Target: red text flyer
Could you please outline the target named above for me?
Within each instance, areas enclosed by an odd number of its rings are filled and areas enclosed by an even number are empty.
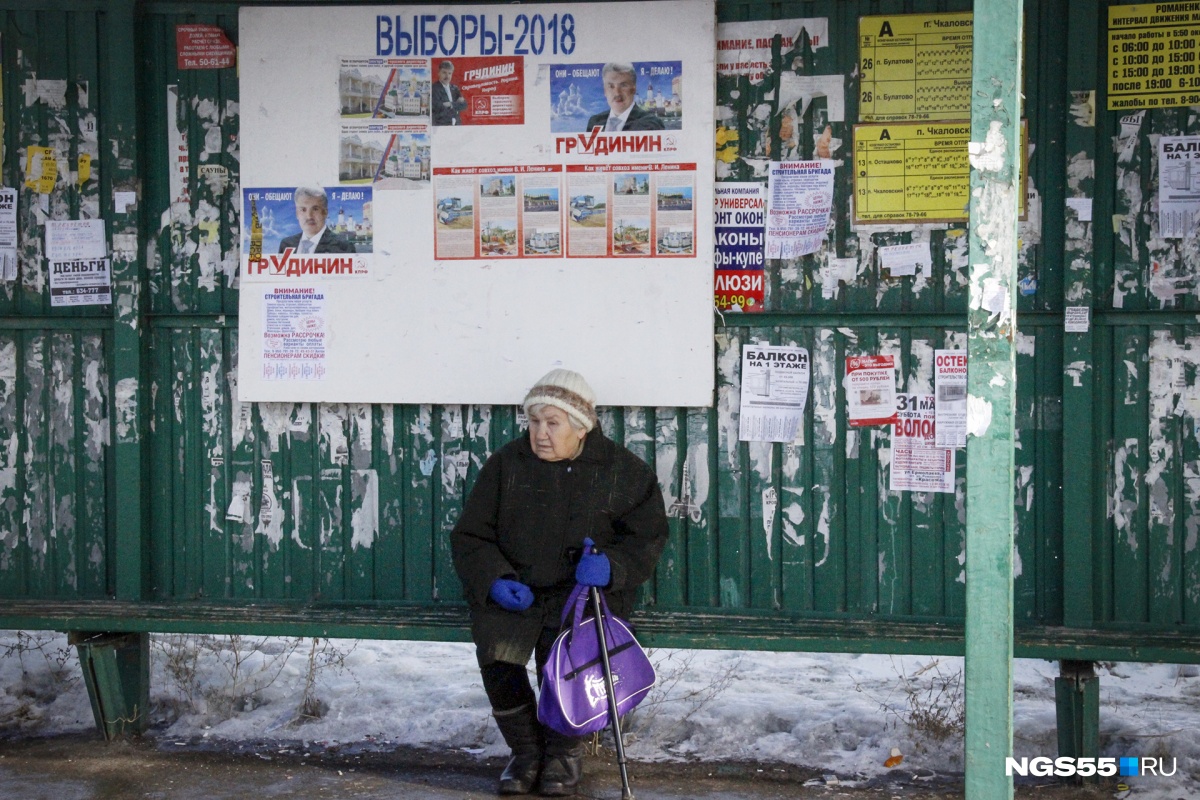
[[[893,355],[881,356],[855,356],[846,358],[846,373],[844,384],[848,407],[848,425],[855,427],[891,424],[897,422],[896,395],[895,389],[896,371]]]
[[[226,36],[222,28],[214,25],[199,24],[176,25],[177,69],[208,69],[233,67],[236,62],[236,47]]]
[[[966,446],[967,388],[967,352],[962,350],[935,350],[935,378],[936,446],[941,447],[959,448]]]
[[[902,394],[897,397],[897,419],[892,428],[892,445],[889,490],[954,493],[955,454],[953,449],[936,446],[935,404],[933,395]]]

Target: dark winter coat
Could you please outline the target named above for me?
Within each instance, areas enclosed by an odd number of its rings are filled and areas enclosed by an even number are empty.
[[[544,626],[558,628],[562,605],[575,583],[574,574],[584,538],[590,537],[611,562],[611,582],[605,593],[614,614],[628,616],[639,586],[651,576],[669,534],[664,504],[656,476],[649,466],[625,448],[615,444],[596,428],[587,435],[582,453],[573,460],[543,461],[533,452],[527,435],[506,445],[486,460],[451,538],[454,563],[470,606],[473,638],[481,666],[496,661],[526,664]],[[495,578],[509,576],[533,588],[536,600],[525,612],[506,612],[487,597]]]

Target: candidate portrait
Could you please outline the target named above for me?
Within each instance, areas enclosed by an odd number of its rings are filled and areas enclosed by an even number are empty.
[[[347,253],[355,253],[356,249],[353,243],[327,227],[328,211],[328,199],[324,189],[316,186],[301,186],[296,189],[293,196],[297,220],[302,232],[282,238],[279,245],[279,252],[282,253],[289,249],[298,254]]]
[[[632,63],[610,62],[603,65],[601,75],[604,95],[609,107],[607,111],[592,115],[587,121],[587,131],[598,127],[608,132],[662,130],[666,127],[659,116],[636,103],[638,87],[635,69]]]

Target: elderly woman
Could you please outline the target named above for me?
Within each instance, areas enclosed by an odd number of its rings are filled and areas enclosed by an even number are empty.
[[[668,535],[664,502],[654,472],[634,454],[605,437],[597,425],[594,393],[579,373],[557,368],[546,375],[530,390],[523,403],[529,422],[529,433],[497,450],[485,463],[451,537],[455,567],[464,586],[471,613],[472,631],[483,682],[498,727],[513,754],[499,781],[499,795],[527,794],[537,787],[542,797],[571,795],[582,774],[583,742],[541,726],[536,717],[536,698],[526,670],[532,654],[539,674],[560,627],[560,617],[568,594],[577,582],[603,587],[614,614],[627,617],[639,585],[651,577]]]

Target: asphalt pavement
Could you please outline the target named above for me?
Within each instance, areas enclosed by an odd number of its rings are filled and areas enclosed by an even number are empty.
[[[495,797],[494,786],[504,763],[463,753],[401,748],[346,748],[278,742],[213,744],[145,738],[107,743],[92,734],[43,738],[0,739],[0,797],[16,800],[127,800],[131,798],[162,798],[172,800],[244,800],[248,798],[379,800],[481,800]],[[917,775],[894,769],[888,779],[865,783],[791,766],[752,763],[634,763],[628,765],[635,800],[781,800],[785,798],[935,800],[963,797],[961,775]],[[585,775],[577,797],[592,800],[619,800],[622,796],[618,768],[607,751],[586,758]],[[1043,800],[1076,800],[1114,797],[1113,786],[1083,787],[1052,783],[1019,785],[1015,796]]]

